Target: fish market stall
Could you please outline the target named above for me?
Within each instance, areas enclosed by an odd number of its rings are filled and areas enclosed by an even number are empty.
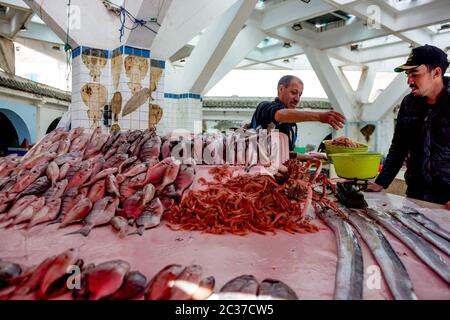
[[[143,297],[153,299],[221,299],[224,293],[240,293],[247,299],[264,296],[287,299],[450,299],[450,217],[447,210],[385,193],[364,193],[364,201],[370,208],[348,209],[335,201],[336,187],[322,174],[320,161],[287,160],[286,143],[281,143],[281,165],[275,169],[251,158],[257,153],[247,152],[252,136],[244,133],[236,148],[236,159],[243,157],[244,166],[198,165],[188,159],[182,163],[172,156],[176,150],[186,154],[196,143],[188,139],[173,140],[158,136],[154,130],[119,132],[108,135],[96,129],[90,134],[78,128],[68,132],[54,130],[23,158],[5,158],[0,165],[0,299],[21,299],[120,298],[124,299]],[[221,135],[200,140],[201,149],[210,150],[213,159],[219,163],[224,159],[214,151],[226,141]],[[70,269],[81,276],[79,287],[69,288]],[[341,185],[340,195],[352,190],[353,185]],[[179,285],[189,283],[185,292]]]
[[[262,235],[254,233],[243,236],[206,234],[194,231],[173,231],[163,225],[147,231],[141,236],[134,235],[121,239],[112,231],[110,226],[96,228],[87,238],[80,235],[64,236],[67,232],[77,230],[80,226],[71,226],[59,230],[57,224],[46,226],[40,225],[29,231],[21,230],[0,230],[0,257],[4,260],[14,261],[26,265],[33,265],[38,263],[45,257],[51,256],[73,247],[83,259],[95,263],[117,259],[122,259],[130,263],[132,270],[139,270],[149,279],[166,265],[175,264],[190,265],[194,264],[202,266],[205,274],[214,276],[216,280],[216,288],[220,288],[229,280],[243,274],[252,274],[260,281],[266,278],[278,279],[289,285],[296,293],[300,299],[332,299],[334,290],[337,258],[335,236],[320,220],[314,221],[321,228],[320,232],[304,234],[291,234],[280,231],[275,234]],[[387,237],[404,264],[410,276],[417,296],[421,299],[450,299],[450,287],[395,237],[386,232]],[[388,194],[365,193],[365,197],[369,204],[384,207],[398,207],[407,206],[417,208],[450,231],[450,216],[445,209],[428,209],[402,197]],[[365,244],[362,244],[364,263],[364,299],[391,299],[392,297],[374,260]],[[197,182],[199,178],[208,178],[208,167],[199,167],[193,188],[198,188]],[[448,255],[445,260],[450,263]]]

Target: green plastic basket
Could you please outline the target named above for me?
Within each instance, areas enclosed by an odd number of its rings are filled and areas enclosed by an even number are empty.
[[[375,177],[378,173],[380,163],[382,155],[379,153],[338,153],[330,155],[333,161],[336,173],[339,177],[347,179],[370,179]]]

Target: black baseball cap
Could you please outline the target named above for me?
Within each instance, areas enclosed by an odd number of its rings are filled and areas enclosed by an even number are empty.
[[[414,48],[409,55],[406,63],[394,69],[395,72],[401,72],[410,70],[418,67],[423,64],[434,65],[440,66],[444,74],[449,65],[449,63],[447,58],[447,54],[442,50],[437,47],[430,45],[426,45]]]

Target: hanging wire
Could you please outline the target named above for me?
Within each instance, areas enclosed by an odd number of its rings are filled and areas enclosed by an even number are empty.
[[[69,43],[70,21],[71,11],[71,0],[68,0],[68,5],[67,3],[68,8],[67,13],[67,21],[66,38],[66,42],[64,46],[64,48],[66,55],[66,81],[67,91],[69,91],[69,79],[71,75],[72,71],[72,66],[71,62],[72,58],[72,48],[70,44]]]
[[[107,3],[114,7],[119,9],[120,11],[119,15],[120,19],[121,26],[119,30],[120,36],[120,41],[121,43],[125,32],[125,29],[131,31],[136,29],[139,27],[143,27],[147,29],[156,34],[158,32],[148,26],[147,24],[152,22],[148,21],[134,17],[124,6],[118,6],[110,1],[109,0],[105,0],[103,1]],[[126,25],[127,19],[131,21],[132,25],[133,26],[128,26]],[[159,26],[161,25],[159,24],[157,20],[155,23]]]

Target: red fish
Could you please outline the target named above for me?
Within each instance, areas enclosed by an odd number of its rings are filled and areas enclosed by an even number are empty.
[[[74,232],[69,233],[65,235],[80,234],[84,236],[88,236],[90,232],[94,227],[102,225],[109,223],[114,216],[116,211],[119,204],[119,199],[115,199],[111,197],[105,197],[95,203],[93,209],[85,219],[86,225],[82,228]]]
[[[88,167],[89,168],[84,168],[77,172],[70,180],[67,186],[67,189],[69,189],[73,187],[78,187],[83,186],[82,184],[86,182],[89,178],[91,176],[92,170],[92,169]]]
[[[130,266],[128,262],[121,260],[114,260],[97,265],[95,268],[86,274],[86,285],[88,289],[89,295],[89,300],[98,300],[109,296],[113,294],[120,289],[124,280],[125,276],[128,272],[130,268]]]
[[[59,198],[54,198],[48,200],[43,208],[40,209],[33,217],[27,227],[28,228],[30,228],[38,224],[54,220],[57,217],[60,210],[61,204],[61,199]]]
[[[52,184],[53,187],[59,179],[59,168],[57,164],[53,161],[48,165],[48,166],[46,170],[47,177],[48,177]]]
[[[118,182],[115,176],[111,174],[112,175],[108,175],[106,179],[106,188],[107,192],[118,197],[120,197],[119,186]]]
[[[40,197],[37,201],[31,202],[22,212],[17,215],[12,223],[12,225],[17,225],[17,224],[31,220],[34,215],[45,205],[45,199],[44,197]]]
[[[137,271],[133,271],[128,273],[125,278],[122,285],[112,296],[108,297],[109,300],[130,300],[140,296],[143,292],[145,290],[147,278],[144,275]]]
[[[35,166],[31,171],[25,174],[24,175],[24,176],[20,178],[10,192],[14,192],[18,193],[23,191],[29,186],[38,178],[44,173],[48,165],[47,161],[46,163]]]
[[[25,196],[16,201],[14,204],[3,218],[4,221],[14,218],[33,202],[37,200],[37,196],[33,195],[28,195],[30,196]]]
[[[211,276],[201,280],[198,286],[198,287],[197,291],[195,291],[191,298],[194,300],[205,300],[214,292],[215,282],[215,277]]]
[[[95,183],[92,186],[89,191],[87,196],[92,203],[94,203],[101,199],[105,196],[106,187],[105,182],[105,180],[100,180]]]
[[[111,174],[115,174],[118,170],[118,168],[110,168],[103,170],[96,175],[97,176],[92,176],[90,180],[86,183],[80,186],[82,187],[89,186],[98,181],[105,178],[109,175]]]
[[[61,198],[66,189],[68,182],[66,179],[64,179],[56,183],[54,187],[50,187],[43,195],[46,199],[47,200],[51,198]]]
[[[169,265],[164,268],[153,277],[149,284],[145,294],[145,300],[165,300],[170,297],[171,291],[174,281],[177,277],[181,275],[186,268],[181,265],[172,264],[174,265]]]
[[[57,280],[63,276],[67,274],[68,267],[75,264],[77,260],[77,254],[76,250],[72,248],[64,252],[56,257],[51,265],[48,269],[43,278],[38,292],[41,297],[46,297],[48,288]]]
[[[14,294],[17,295],[25,295],[37,289],[40,285],[43,278],[57,257],[46,258],[40,265],[28,272],[29,277],[26,281],[21,283],[15,291]],[[20,276],[24,277],[25,275]]]
[[[199,288],[199,284],[201,280],[202,269],[201,266],[195,265],[191,265],[186,268],[174,281],[173,285],[171,289],[169,300],[187,300],[191,299],[193,295],[197,292]]]
[[[134,220],[138,218],[142,213],[144,207],[142,204],[142,200],[144,196],[144,192],[140,191],[134,194],[125,200],[123,204],[123,211],[126,217]]]
[[[82,199],[71,208],[63,218],[59,227],[60,228],[64,227],[74,222],[80,221],[84,219],[89,213],[91,210],[92,206],[92,202],[87,198],[83,197]]]

